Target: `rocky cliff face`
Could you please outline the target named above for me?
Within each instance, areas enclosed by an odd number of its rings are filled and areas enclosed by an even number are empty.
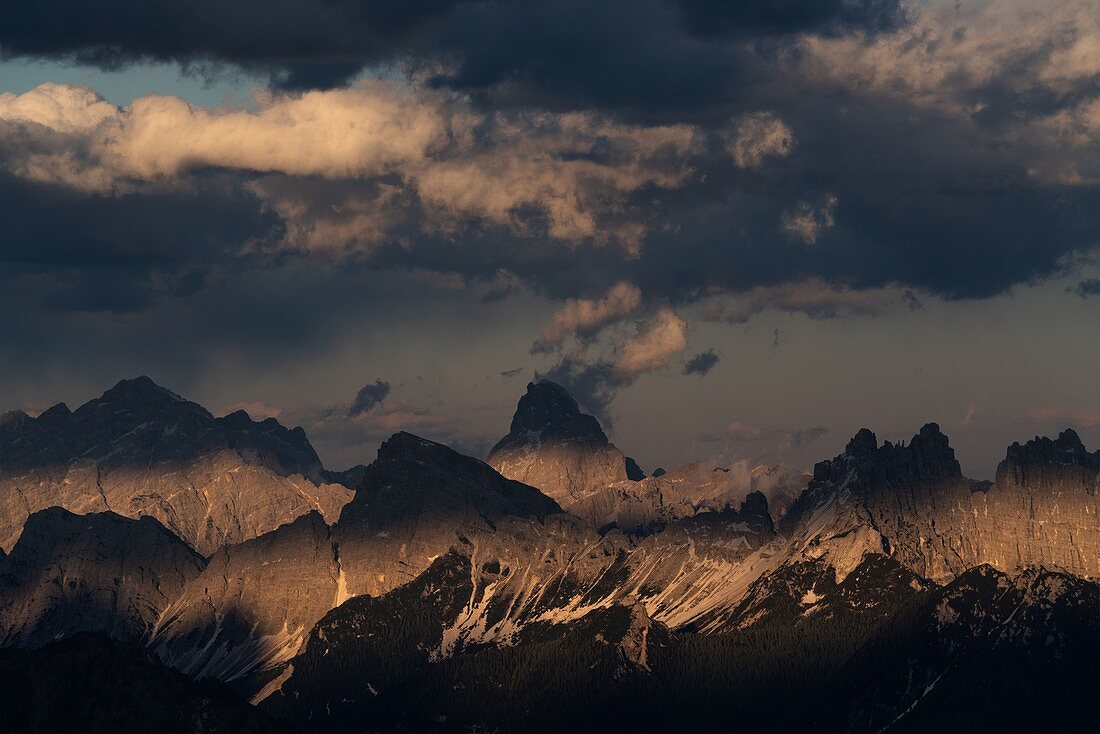
[[[610,443],[595,417],[581,413],[575,400],[559,385],[550,382],[528,383],[526,394],[520,400],[508,434],[497,443],[489,454],[488,463],[505,476],[538,488],[566,509],[614,483],[628,480],[626,456]]]
[[[258,627],[282,644],[250,659],[250,666],[232,668],[239,674],[280,665],[302,644],[301,632],[342,599],[359,594],[383,595],[421,577],[440,556],[458,552],[474,568],[468,600],[442,635],[438,656],[446,657],[471,645],[512,644],[540,624],[575,621],[593,610],[630,602],[642,604],[653,619],[670,627],[715,632],[756,624],[776,610],[852,610],[858,596],[870,605],[865,576],[883,588],[920,589],[928,578],[947,581],[976,563],[992,562],[1008,569],[1049,562],[1090,576],[1080,559],[1094,530],[1075,528],[1075,547],[1055,538],[1054,510],[1033,519],[1024,507],[1046,507],[1047,500],[1019,488],[1009,491],[975,484],[963,478],[948,442],[935,425],[928,425],[908,445],[879,444],[871,432],[860,431],[841,456],[816,466],[814,479],[776,532],[764,494],[751,492],[736,510],[707,511],[667,521],[659,531],[635,540],[616,531],[600,535],[589,523],[557,513],[557,505],[525,485],[503,479],[484,464],[408,434],[397,434],[381,447],[378,460],[367,469],[362,487],[328,537],[319,529],[316,548],[304,555],[329,562],[328,546],[339,565],[313,571],[309,563],[294,571],[324,581],[311,597],[324,601],[280,628],[289,615],[281,610]],[[274,581],[259,586],[270,598],[256,597],[257,608],[283,608],[286,582]],[[1049,456],[1032,459],[1028,476],[1048,476]],[[1037,525],[1048,539],[1018,543],[1015,535]],[[1088,483],[1063,487],[1064,494],[1096,499]],[[242,560],[237,576],[251,576],[249,569],[270,553]],[[878,573],[868,558],[886,558],[898,571]],[[190,608],[226,608],[226,603],[190,599]],[[182,645],[213,650],[201,636]],[[204,619],[205,629],[217,628],[220,612]],[[244,593],[226,597],[243,610]],[[1013,556],[997,554],[1007,543],[1017,549]],[[226,573],[207,569],[206,578]]]
[[[149,644],[168,664],[193,676],[235,680],[260,668],[277,666],[297,653],[313,625],[327,612],[347,599],[344,577],[328,526],[318,512],[310,512],[272,532],[239,544],[223,547],[211,557],[204,571],[182,588],[148,637]]]
[[[108,511],[132,518],[152,516],[202,554],[207,556],[221,546],[261,535],[313,509],[333,521],[353,493],[345,486],[329,483],[316,455],[300,428],[288,430],[272,419],[254,423],[242,410],[217,420],[203,408],[142,377],[124,381],[72,412],[62,403],[33,418],[21,413],[8,413],[0,423],[0,547],[11,549],[29,515],[50,506],[61,506],[79,514]]]
[[[0,561],[0,633],[5,646],[34,646],[81,631],[103,631],[120,640],[142,641],[153,628],[165,608],[180,595],[187,582],[199,576],[206,562],[153,518],[128,519],[109,512],[79,516],[57,507],[32,514],[11,554]]]
[[[441,556],[493,533],[511,517],[538,521],[561,510],[556,503],[530,487],[505,479],[479,460],[460,455],[447,447],[401,432],[382,444],[377,460],[367,467],[355,500],[345,507],[338,523],[331,529],[318,512],[311,512],[263,536],[221,549],[212,556],[204,573],[192,581],[163,615],[150,644],[170,664],[192,675],[210,675],[228,681],[282,665],[299,651],[311,629],[329,610],[362,593],[378,597],[419,577]]]
[[[1100,576],[1100,524],[1092,521],[1100,512],[1097,464],[1100,453],[1087,453],[1076,434],[1067,430],[1055,443],[1044,438],[1011,448],[991,486],[963,478],[947,439],[935,424],[929,424],[907,445],[877,444],[874,434],[864,428],[850,442],[844,454],[815,466],[814,479],[783,522],[784,531],[799,537],[799,552],[818,558],[827,557],[844,573],[867,552],[881,552],[893,557],[923,577],[944,582],[977,565],[989,564],[1006,572],[1034,564],[1054,567],[1087,577]]]
[[[368,467],[354,500],[345,507],[333,532],[334,541],[338,544],[350,594],[380,595],[417,577],[439,556],[464,540],[492,532],[502,517],[542,518],[561,511],[557,503],[530,486],[505,478],[481,461],[459,454],[447,447],[406,433],[397,433],[380,446],[377,460]]]
[[[769,495],[792,494],[803,478],[784,469],[695,465],[643,479],[559,387],[530,386],[508,436],[489,457],[507,471],[526,471],[555,485],[567,508],[527,484],[501,475],[492,466],[404,432],[383,443],[373,464],[353,470],[359,489],[335,519],[315,494],[292,495],[286,483],[317,493],[326,475],[301,433],[236,413],[221,420],[146,381],[135,381],[74,412],[56,407],[34,419],[13,413],[0,420],[3,488],[24,491],[31,477],[72,505],[154,507],[174,524],[104,512],[79,516],[58,507],[32,514],[9,555],[0,555],[0,627],[7,645],[33,645],[85,628],[147,643],[167,663],[191,676],[227,679],[256,699],[345,725],[338,711],[381,714],[370,687],[392,702],[409,680],[443,685],[485,650],[494,675],[532,649],[536,660],[574,661],[574,642],[599,675],[636,684],[660,676],[660,657],[689,637],[747,636],[738,654],[777,632],[817,639],[840,629],[853,649],[886,620],[986,563],[1007,573],[1042,565],[1050,583],[1022,601],[1039,611],[1063,572],[1077,579],[1100,577],[1100,527],[1097,523],[1100,452],[1088,452],[1073,432],[1010,447],[993,484],[965,479],[947,438],[931,423],[906,444],[880,444],[870,430],[859,431],[841,455],[817,465],[811,481],[776,523]],[[251,474],[258,479],[219,495],[219,478]],[[205,559],[180,539],[220,544]]]

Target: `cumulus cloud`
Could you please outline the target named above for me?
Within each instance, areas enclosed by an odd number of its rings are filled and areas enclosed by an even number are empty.
[[[884,97],[906,100],[932,112],[973,121],[980,132],[1003,144],[1012,144],[1033,178],[1074,185],[1097,182],[1100,169],[1096,156],[1082,155],[1083,150],[1095,145],[1100,133],[1100,112],[1093,80],[1100,66],[1100,25],[1095,4],[1082,0],[1056,0],[1041,4],[1020,0],[978,2],[932,2],[920,8],[909,25],[895,32],[876,36],[871,43],[855,36],[811,36],[805,40],[800,58],[803,71],[812,80],[830,80],[848,88],[857,87]]]
[[[581,348],[565,355],[546,372],[536,372],[536,379],[547,379],[564,385],[583,407],[609,425],[613,423],[609,407],[621,389],[631,386],[643,375],[667,367],[670,358],[686,350],[689,325],[669,307],[661,307],[645,319],[637,322],[631,331],[618,335],[600,352],[594,355],[590,351],[596,345],[586,344]]]
[[[651,371],[667,366],[669,357],[682,352],[687,346],[687,323],[668,307],[660,309],[647,323],[638,327],[638,331],[620,345],[613,363],[615,372],[621,375],[633,375]]]
[[[690,158],[700,147],[699,133],[690,125],[637,126],[620,123],[595,113],[480,112],[459,95],[392,82],[367,81],[354,88],[293,95],[258,93],[253,109],[201,108],[174,97],[153,95],[116,109],[87,89],[47,83],[21,95],[0,94],[0,166],[15,175],[103,194],[131,191],[139,184],[180,182],[203,170],[233,170],[247,175],[268,174],[251,184],[252,190],[287,222],[289,242],[302,247],[335,249],[362,246],[388,235],[395,218],[390,212],[408,202],[429,228],[455,229],[471,218],[523,233],[542,225],[549,237],[570,243],[586,239],[619,244],[637,253],[644,225],[621,214],[627,196],[643,187],[676,188],[691,176]],[[323,180],[359,182],[364,185],[325,194]]]
[[[793,132],[778,116],[771,112],[761,112],[743,116],[735,122],[727,136],[726,149],[736,165],[741,168],[756,169],[760,168],[766,158],[771,156],[782,157],[789,155],[794,147],[795,139]]]
[[[542,331],[541,344],[548,347],[558,345],[568,336],[574,334],[581,337],[589,337],[608,324],[622,319],[636,312],[642,305],[642,293],[636,286],[627,282],[619,282],[612,286],[604,296],[598,299],[569,299],[553,315],[550,322]]]
[[[384,401],[391,391],[391,386],[387,383],[378,378],[373,384],[367,384],[359,390],[347,413],[351,417],[358,416],[369,412]]]
[[[712,348],[691,357],[685,364],[683,370],[683,375],[697,374],[701,377],[707,375],[720,361],[719,354]]]

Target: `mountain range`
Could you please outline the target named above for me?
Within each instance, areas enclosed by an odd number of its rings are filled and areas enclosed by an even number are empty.
[[[906,443],[881,442],[866,428],[810,474],[779,466],[687,466],[646,476],[560,385],[529,384],[507,432],[483,462],[406,432],[387,439],[369,464],[338,472],[325,469],[303,431],[237,412],[220,418],[142,376],[119,384],[72,412],[61,403],[33,418],[19,411],[0,415],[0,675],[0,718],[24,730],[65,730],[55,711],[61,700],[77,701],[83,730],[506,731],[921,731],[1098,730],[1100,626],[1100,451],[1088,451],[1074,430],[1009,446],[992,483],[967,479],[939,426],[927,423]]]

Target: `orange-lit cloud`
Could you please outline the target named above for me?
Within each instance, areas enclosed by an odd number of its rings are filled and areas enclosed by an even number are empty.
[[[560,344],[570,334],[587,335],[610,323],[635,313],[642,305],[642,295],[640,290],[629,282],[619,282],[610,288],[601,299],[568,299],[565,303],[553,316],[550,323],[542,330],[542,343],[548,346]]]
[[[89,89],[48,83],[22,94],[0,93],[0,164],[15,175],[99,194],[126,192],[141,184],[180,185],[201,169],[226,169],[259,176],[251,189],[287,222],[289,245],[319,250],[363,249],[387,234],[395,207],[414,204],[428,227],[454,228],[470,218],[524,232],[530,225],[524,213],[534,211],[544,220],[548,237],[570,243],[585,239],[615,243],[637,253],[644,224],[620,216],[603,223],[605,215],[618,214],[628,195],[644,187],[677,188],[691,176],[690,158],[702,147],[701,134],[691,125],[630,126],[593,113],[479,112],[458,94],[383,81],[366,81],[354,88],[286,95],[257,92],[251,109],[201,108],[174,97],[155,95],[137,99],[124,108],[113,107]],[[319,201],[311,179],[375,184],[346,191],[341,201]],[[294,184],[264,179],[264,174],[294,178]]]

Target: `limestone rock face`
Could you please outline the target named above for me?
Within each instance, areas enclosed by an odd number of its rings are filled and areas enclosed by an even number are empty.
[[[597,420],[592,416],[581,413],[575,400],[559,385],[549,382],[529,383],[526,393],[520,400],[508,434],[498,442],[489,454],[488,463],[504,476],[538,488],[566,509],[614,483],[628,480],[626,456],[607,439]]]
[[[1011,447],[992,486],[963,478],[946,438],[933,423],[928,425],[907,445],[878,444],[872,432],[862,429],[850,442],[844,454],[815,466],[814,479],[781,524],[785,532],[801,536],[801,551],[816,557],[830,556],[845,569],[867,552],[886,553],[923,577],[942,583],[977,565],[988,564],[1007,572],[1033,564],[1057,568],[1085,577],[1100,576],[1100,534],[1097,462],[1100,452],[1088,453],[1071,430],[1055,441],[1040,439]]]
[[[347,598],[340,563],[329,529],[320,514],[314,510],[273,531],[240,544],[223,547],[211,557],[203,573],[190,580],[165,611],[156,629],[150,635],[149,644],[165,662],[194,677],[209,676],[231,681],[259,667],[277,665],[295,655],[311,629],[324,614]]]
[[[0,419],[0,548],[12,548],[29,514],[51,506],[62,506],[78,514],[111,511],[130,518],[152,516],[204,556],[214,552],[218,547],[260,535],[315,509],[333,521],[354,492],[342,485],[330,483],[302,429],[288,430],[272,419],[254,423],[242,410],[218,420],[201,407],[142,377],[125,381],[71,413],[62,403],[33,418],[17,412]]]
[[[32,514],[13,552],[0,562],[0,633],[5,646],[32,647],[81,631],[104,632],[115,638],[130,641],[141,641],[153,628],[164,609],[177,598],[188,581],[198,576],[206,562],[153,518],[130,519],[108,512],[79,516],[57,507]]]
[[[562,511],[557,503],[532,487],[504,478],[485,463],[459,454],[447,447],[406,433],[397,433],[380,446],[377,460],[367,468],[354,500],[345,507],[334,530],[334,539],[339,547],[349,593],[379,595],[413,579],[460,540],[495,530],[496,523],[505,516],[540,518]]]

